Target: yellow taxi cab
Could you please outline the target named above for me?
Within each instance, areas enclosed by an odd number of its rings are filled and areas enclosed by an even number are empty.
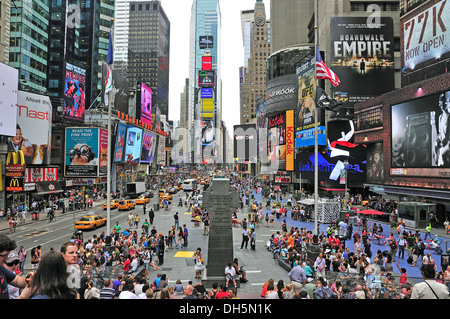
[[[112,199],[114,200],[111,200],[110,204],[110,208],[113,209],[117,208],[118,204],[120,200],[116,199]],[[107,204],[106,202],[102,205],[103,209],[107,210],[105,209],[107,209]]]
[[[107,219],[98,215],[85,215],[79,220],[75,223],[75,229],[83,230],[87,230],[91,229],[94,230],[99,227],[107,224]]]
[[[130,210],[135,208],[135,203],[133,201],[129,200],[121,200],[118,205],[118,209],[119,211],[124,210]]]
[[[160,197],[160,201],[165,200],[172,200],[172,195],[167,193],[161,196]]]
[[[364,207],[368,205],[368,200],[363,200],[362,202],[361,200],[361,205],[364,206]]]
[[[135,204],[142,204],[142,205],[146,203],[149,203],[150,199],[151,198],[144,196],[146,195],[141,195],[135,200]]]
[[[166,193],[166,189],[159,189],[159,196],[161,196],[165,194]]]

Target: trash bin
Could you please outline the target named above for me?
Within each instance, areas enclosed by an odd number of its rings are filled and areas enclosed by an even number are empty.
[[[154,203],[154,211],[158,211],[160,209],[160,205],[158,203]]]

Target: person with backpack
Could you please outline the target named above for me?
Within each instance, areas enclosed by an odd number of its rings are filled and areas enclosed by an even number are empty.
[[[393,240],[392,240],[389,245],[390,249],[390,253],[392,257],[392,261],[394,262],[395,261],[395,257],[397,253],[398,249],[398,245],[397,241]]]
[[[416,236],[416,243],[415,241],[411,254],[412,252],[413,264],[412,263],[411,267],[416,267],[417,265],[417,261],[420,254],[420,251],[419,240]]]

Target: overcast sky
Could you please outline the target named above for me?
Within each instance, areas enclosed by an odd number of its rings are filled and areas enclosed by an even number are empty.
[[[239,67],[244,65],[244,50],[243,52],[240,12],[243,10],[252,10],[257,0],[219,0],[222,19],[222,64],[221,68],[222,74],[223,94],[222,98],[223,106],[223,118],[229,131],[232,132],[233,126],[239,124],[240,119],[239,102]],[[161,0],[162,6],[167,15],[171,25],[170,61],[169,112],[169,120],[179,121],[180,97],[185,83],[185,79],[189,77],[189,46],[190,18],[193,0]],[[270,11],[270,0],[264,0],[267,18],[269,19]]]

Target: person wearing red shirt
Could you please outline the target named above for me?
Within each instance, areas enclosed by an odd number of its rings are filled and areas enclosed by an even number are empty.
[[[229,297],[229,293],[226,291],[225,290],[223,285],[221,285],[223,284],[219,285],[219,290],[216,294],[214,298],[217,299],[230,299]]]

